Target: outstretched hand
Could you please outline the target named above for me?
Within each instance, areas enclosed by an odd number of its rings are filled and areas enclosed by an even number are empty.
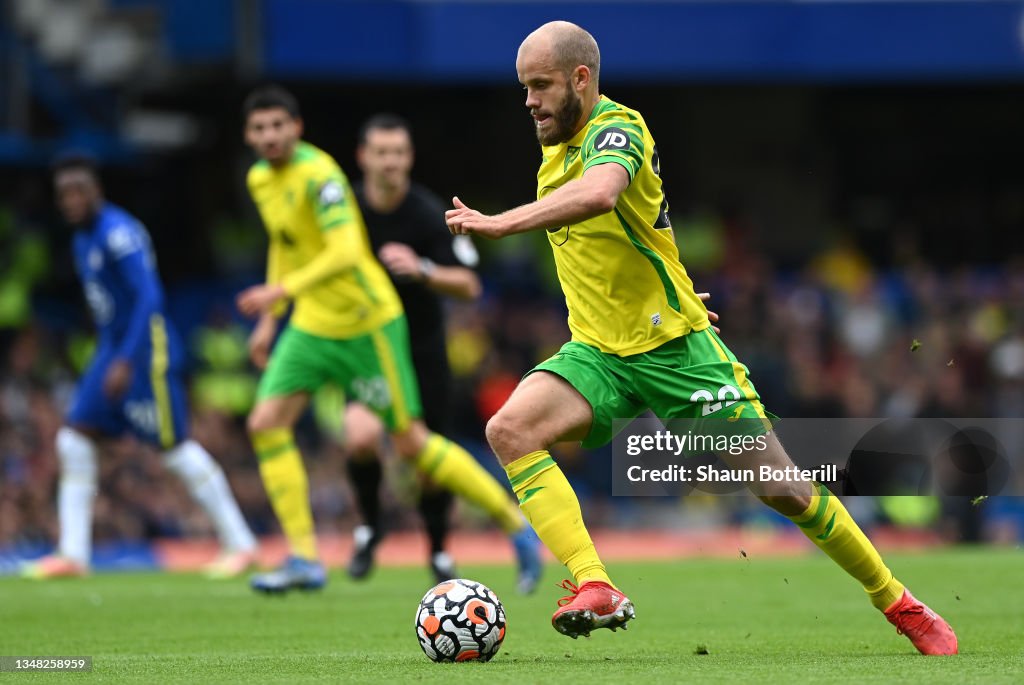
[[[507,231],[504,220],[501,215],[492,216],[486,215],[465,205],[456,195],[452,200],[454,208],[446,211],[445,219],[450,231],[454,235],[473,234],[492,239],[503,237]]]

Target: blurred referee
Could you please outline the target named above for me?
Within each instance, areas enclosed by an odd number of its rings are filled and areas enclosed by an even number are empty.
[[[408,321],[413,361],[423,402],[423,416],[429,429],[446,435],[449,425],[451,379],[447,355],[442,295],[468,300],[478,298],[482,287],[474,270],[479,258],[469,236],[451,236],[444,219],[445,204],[433,193],[410,179],[414,153],[410,127],[405,120],[395,114],[377,114],[365,122],[359,133],[357,160],[364,178],[354,189],[373,249],[392,278],[403,303]],[[357,402],[348,404],[345,415],[345,450],[349,456],[347,465],[363,521],[354,531],[354,552],[347,571],[353,579],[366,578],[373,566],[375,549],[386,532],[380,519],[379,489],[383,474],[380,459],[385,427],[369,409]],[[455,577],[454,563],[445,548],[452,494],[426,481],[421,489],[419,507],[430,542],[430,567],[438,582]]]

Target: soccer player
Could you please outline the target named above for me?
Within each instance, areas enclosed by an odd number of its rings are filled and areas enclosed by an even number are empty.
[[[761,417],[766,449],[724,459],[730,464],[788,466],[793,464],[772,431],[746,371],[711,328],[706,314],[680,261],[667,214],[654,141],[641,115],[599,94],[600,55],[595,38],[573,23],[551,22],[531,33],[520,46],[515,64],[542,149],[537,201],[491,216],[473,210],[456,197],[446,216],[451,232],[496,238],[531,230],[546,229],[567,303],[573,339],[529,374],[487,426],[487,438],[507,472],[522,509],[544,543],[566,565],[578,584],[564,583],[571,592],[551,619],[556,630],[573,637],[601,628],[624,627],[635,613],[630,600],[612,583],[584,525],[576,496],[547,449],[554,442],[572,439],[592,447],[610,441],[613,417],[632,417],[649,408],[662,418],[698,418],[704,415]],[[955,654],[957,639],[946,622],[911,595],[894,576],[837,498],[819,484],[796,481],[755,493],[769,506],[792,520],[823,551],[864,587],[872,604],[924,654]],[[728,384],[744,393],[730,408],[701,401]]]
[[[337,384],[349,396],[376,412],[386,426],[397,453],[412,462],[438,484],[482,507],[497,521],[512,540],[519,559],[521,585],[534,585],[541,569],[536,537],[503,487],[464,448],[429,430],[423,422],[402,304],[388,276],[371,251],[361,213],[345,175],[329,155],[301,139],[303,129],[298,104],[290,93],[273,85],[253,91],[244,103],[245,139],[261,159],[250,170],[246,182],[270,237],[266,283],[246,289],[237,297],[240,312],[260,318],[249,341],[252,361],[264,371],[248,426],[267,493],[289,543],[291,554],[280,569],[253,577],[252,584],[257,591],[272,592],[323,587],[326,579],[317,551],[305,470],[292,431],[312,393],[328,381]],[[278,319],[292,300],[294,306],[290,321],[274,345]]]
[[[61,467],[58,501],[60,536],[58,553],[25,567],[26,574],[35,577],[78,576],[88,572],[91,550],[92,507],[98,479],[97,457],[102,440],[115,438],[129,432],[162,451],[165,465],[178,476],[213,521],[224,552],[207,569],[209,576],[232,577],[245,571],[255,560],[256,542],[239,511],[222,468],[200,444],[188,437],[188,413],[182,371],[184,351],[175,329],[165,315],[163,291],[148,232],[136,218],[104,199],[98,173],[91,160],[83,157],[67,157],[56,164],[54,174],[56,197],[62,217],[77,229],[73,244],[74,260],[98,333],[98,348],[77,390],[64,425],[57,434],[56,448]]]
[[[357,160],[364,177],[353,189],[368,231],[371,249],[389,273],[406,312],[413,363],[421,395],[424,422],[430,430],[443,434],[449,430],[451,380],[446,345],[442,295],[472,300],[481,294],[480,281],[473,269],[479,257],[468,235],[452,237],[443,221],[445,208],[439,197],[409,177],[415,156],[409,123],[394,114],[376,114],[363,124],[358,137]],[[349,456],[348,469],[364,524],[354,530],[355,550],[348,569],[351,578],[364,578],[373,567],[374,552],[384,534],[379,519],[379,491],[382,473],[379,455],[385,426],[366,406],[354,401],[348,405],[345,416],[345,449]],[[438,583],[456,576],[453,561],[445,548],[452,494],[427,480],[421,485],[419,508],[429,539],[431,569]]]

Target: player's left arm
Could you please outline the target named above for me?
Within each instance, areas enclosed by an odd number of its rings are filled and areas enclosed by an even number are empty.
[[[323,249],[307,264],[286,274],[276,283],[254,286],[241,293],[238,298],[239,309],[245,314],[251,316],[271,310],[283,299],[296,297],[325,281],[339,275],[356,266],[362,253],[358,247],[362,239],[359,233],[361,227],[351,206],[352,200],[348,197],[346,181],[340,173],[332,173],[325,178],[312,184],[311,200],[316,218],[324,240]]]
[[[626,189],[631,181],[631,175],[622,164],[608,158],[608,163],[595,164],[586,169],[582,177],[569,182],[542,198],[497,215],[485,215],[467,206],[457,197],[452,198],[455,209],[446,211],[446,221],[452,234],[476,234],[490,238],[499,238],[532,230],[554,228],[577,223],[613,211],[620,194]]]
[[[127,225],[112,228],[106,235],[106,247],[123,279],[134,295],[134,299],[127,331],[119,346],[104,382],[104,388],[109,396],[118,397],[128,390],[133,370],[133,363],[148,339],[153,315],[159,312],[163,303],[163,294],[148,237],[140,230]]]

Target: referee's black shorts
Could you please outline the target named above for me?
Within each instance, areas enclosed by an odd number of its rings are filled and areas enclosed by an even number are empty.
[[[428,428],[434,432],[445,435],[449,432],[452,420],[451,388],[452,382],[444,336],[437,336],[441,340],[417,340],[413,338],[412,357],[419,387],[423,418]]]

